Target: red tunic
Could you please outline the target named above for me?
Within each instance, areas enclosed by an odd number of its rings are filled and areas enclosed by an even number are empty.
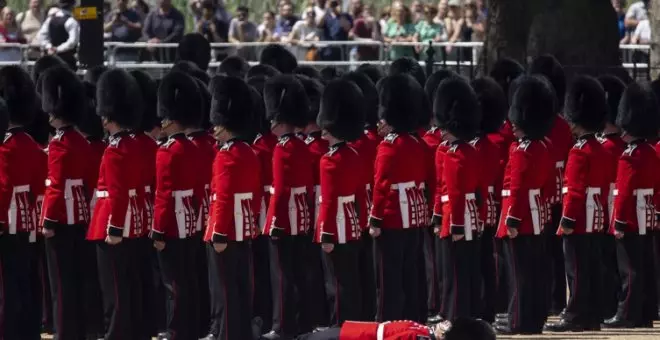
[[[412,321],[396,321],[380,323],[374,322],[364,322],[346,321],[342,326],[338,340],[413,340],[430,339],[432,332],[429,327]]]
[[[426,201],[424,197],[423,183],[427,169],[423,149],[417,139],[408,133],[399,134],[391,133],[379,144],[375,164],[373,202],[369,225],[376,227],[390,229],[406,229],[414,227],[428,226]]]
[[[197,183],[195,196],[199,198],[199,215],[196,227],[196,232],[201,232],[206,229],[206,224],[208,219],[211,195],[211,189],[212,169],[216,151],[216,140],[206,131],[202,130],[188,134],[189,140],[198,148],[198,156],[197,163],[199,167],[197,175]]]
[[[654,204],[659,194],[656,190],[658,178],[658,160],[654,146],[642,139],[629,144],[621,156],[618,163],[616,186],[614,196],[614,219],[610,229],[611,234],[615,230],[627,233],[637,233],[644,236],[648,230],[655,227],[655,208]]]
[[[65,127],[58,130],[49,144],[48,157],[48,174],[43,204],[41,221],[44,228],[49,229],[53,227],[53,223],[72,225],[77,224],[86,224],[91,220],[87,196],[88,188],[95,184],[88,183],[91,148],[89,144],[81,134],[72,127]]]
[[[614,196],[618,162],[621,155],[626,148],[626,143],[621,138],[619,134],[614,133],[600,136],[600,141],[608,154],[608,161],[607,166],[604,166],[603,170],[607,172],[609,184],[607,189],[608,213],[609,221],[613,221]]]
[[[150,136],[143,132],[136,132],[133,136],[138,143],[142,154],[141,160],[142,170],[142,190],[138,191],[143,194],[143,213],[144,211],[143,223],[145,226],[143,236],[147,236],[151,227],[153,224],[153,217],[154,193],[156,172],[155,168],[156,164],[156,155],[158,148],[158,143]]]
[[[141,157],[143,157],[140,146],[138,141],[130,136],[129,132],[120,132],[110,137],[110,143],[104,152],[99,170],[99,178],[96,193],[98,199],[87,236],[87,240],[103,240],[107,236],[114,236],[128,238],[140,237],[144,234],[143,229],[148,227],[143,223],[144,212],[143,211],[144,205],[138,194],[143,184],[142,179]]]
[[[308,134],[304,140],[308,147],[312,158],[314,191],[314,203],[313,208],[315,217],[313,223],[315,225],[318,218],[321,193],[320,186],[320,160],[329,150],[329,145],[328,141],[321,138],[321,131],[316,131]]]
[[[36,198],[43,191],[44,179],[42,168],[43,152],[38,144],[21,128],[14,128],[7,131],[4,141],[0,146],[0,222],[8,229],[3,231],[10,234],[23,233],[30,233],[30,241],[36,240],[37,218],[36,209],[37,203]]]
[[[163,240],[169,238],[182,239],[191,237],[196,231],[196,226],[198,215],[198,206],[195,202],[194,190],[196,186],[199,169],[194,166],[196,162],[197,149],[191,141],[182,133],[171,135],[159,148],[156,155],[156,187],[154,203],[154,220],[150,237],[155,240]]]
[[[423,200],[422,205],[427,208],[423,211],[426,215],[422,218],[424,222],[422,226],[429,226],[432,214],[432,210],[434,203],[434,193],[433,191],[436,186],[436,180],[435,165],[434,161],[435,157],[435,150],[426,143],[422,138],[416,137],[418,140],[419,156],[424,162],[424,167],[419,169],[418,177],[419,176],[418,182],[422,183],[420,188],[422,192],[422,198]]]
[[[550,152],[551,159],[555,162],[552,167],[554,174],[554,180],[552,177],[548,179],[554,182],[554,193],[548,193],[548,200],[550,204],[560,204],[562,201],[562,194],[565,164],[569,151],[574,143],[574,142],[571,130],[567,122],[557,114],[554,121],[551,129],[546,138],[550,143],[548,145]]]
[[[360,206],[356,202],[363,202],[365,194],[362,177],[359,172],[362,166],[362,161],[356,150],[344,143],[340,143],[331,147],[329,152],[321,158],[320,167],[321,192],[319,214],[315,234],[315,241],[319,243],[336,243],[343,244],[360,239],[361,231],[358,218],[358,213],[363,214],[366,210],[357,211]]]
[[[371,211],[372,201],[372,192],[374,177],[374,166],[378,146],[382,140],[376,130],[365,130],[363,135],[357,140],[348,144],[357,151],[362,162],[362,167],[363,181],[366,192],[365,193],[365,202],[366,214],[360,214],[359,221],[361,228],[365,229],[368,227],[367,218],[368,211]]]
[[[91,217],[93,220],[93,216],[95,209],[95,205],[98,199],[96,193],[97,186],[99,175],[99,171],[102,157],[107,146],[103,140],[89,137],[86,137],[89,143],[91,148],[91,152],[89,173],[88,182],[91,185],[87,188],[88,194]]]
[[[507,236],[507,227],[517,228],[520,235],[539,235],[542,230],[546,217],[545,203],[548,199],[541,190],[548,182],[548,178],[552,175],[549,167],[552,161],[551,155],[543,141],[523,139],[519,142],[511,145],[509,160],[506,166],[502,194],[503,198],[501,216],[496,236],[501,238]]]
[[[446,186],[444,181],[442,181],[444,168],[444,159],[451,145],[447,141],[443,141],[438,147],[435,152],[434,160],[435,164],[435,170],[436,178],[434,191],[432,224],[435,226],[441,225],[443,213],[442,196],[447,194]]]
[[[515,140],[510,122],[506,121],[499,132],[489,134],[486,136],[490,142],[497,146],[499,159],[499,165],[496,169],[497,175],[495,185],[495,197],[499,207],[501,203],[501,197],[502,185],[504,177],[504,170],[508,161],[510,146]]]
[[[607,199],[606,191],[609,187],[608,173],[602,169],[607,166],[609,159],[609,154],[593,134],[589,134],[579,138],[577,142],[569,153],[565,174],[563,193],[563,214],[560,225],[565,228],[573,229],[573,234],[582,234],[602,231],[607,224],[607,217],[606,213]],[[557,234],[562,235],[564,230],[558,227]]]
[[[501,160],[499,146],[487,138],[482,137],[478,137],[470,142],[479,153],[481,161],[479,167],[481,175],[481,192],[485,193],[481,207],[481,219],[486,227],[496,227],[498,220],[497,202],[501,199],[501,190],[497,190],[501,185],[500,168]]]
[[[246,241],[256,237],[258,227],[256,218],[263,189],[261,179],[259,159],[247,142],[232,140],[224,144],[217,153],[212,166],[213,170],[213,179],[211,216],[203,240],[219,243],[225,243],[229,241]]]
[[[271,133],[264,134],[258,134],[253,142],[252,147],[260,161],[261,177],[261,181],[263,189],[261,201],[258,213],[258,223],[261,233],[264,230],[268,206],[270,202],[270,192],[272,188],[273,173],[272,169],[273,155],[273,151],[277,142],[277,137]]]
[[[312,157],[306,144],[301,140],[292,134],[287,134],[280,137],[273,153],[273,184],[264,233],[271,236],[277,237],[287,235],[296,235],[308,233],[312,222],[311,207],[314,198],[313,189],[313,172]]]
[[[438,146],[442,143],[442,135],[441,130],[436,127],[432,127],[432,128],[425,132],[422,136],[422,138],[430,148],[434,151],[435,151]]]

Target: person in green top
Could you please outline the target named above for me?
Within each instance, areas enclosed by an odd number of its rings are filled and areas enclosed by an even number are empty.
[[[407,13],[404,5],[398,1],[392,5],[392,15],[386,26],[383,38],[386,43],[401,42],[412,42],[414,37],[415,29],[409,13]],[[413,57],[415,56],[413,46],[390,46],[389,55],[391,60],[395,60],[404,56]]]
[[[443,23],[434,22],[434,19],[438,12],[437,6],[428,4],[424,6],[424,20],[422,20],[416,25],[415,30],[414,41],[423,42],[425,46],[416,46],[415,48],[418,53],[420,53],[420,58],[424,58],[430,40],[434,43],[442,42],[447,40],[447,33]],[[441,49],[436,47],[436,55],[440,56]]]

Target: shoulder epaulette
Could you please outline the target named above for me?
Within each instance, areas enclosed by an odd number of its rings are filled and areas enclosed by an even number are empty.
[[[459,144],[452,144],[448,151],[450,153],[454,153],[458,150]]]
[[[526,139],[526,140],[521,141],[518,146],[517,149],[521,150],[526,151],[529,146],[531,145],[531,140]]]
[[[258,133],[255,138],[253,142],[253,144],[255,143],[263,137],[264,136],[260,133]]]
[[[109,143],[109,147],[118,147],[120,142],[122,138],[122,136],[118,136],[114,137],[110,137]]]
[[[635,144],[628,144],[627,148],[625,149],[623,154],[627,156],[631,156],[634,151],[637,147],[639,145]]]
[[[445,147],[449,145],[449,142],[445,140],[443,140],[440,144],[441,146],[445,146]]]
[[[290,137],[288,136],[283,137],[279,138],[278,143],[278,145],[284,146],[290,139]]]
[[[11,139],[12,135],[13,136],[11,132],[6,132],[3,143],[7,143],[8,140]]]
[[[435,133],[438,129],[439,128],[435,126],[433,127],[432,127],[428,130],[427,130],[426,134],[435,134]]]
[[[59,141],[64,135],[65,131],[63,130],[57,130],[55,136],[52,138]]]
[[[169,138],[168,140],[163,143],[162,143],[161,147],[166,148],[168,148],[177,140],[173,138]]]
[[[304,141],[306,145],[307,144],[308,145],[314,142],[316,138],[314,136],[310,135],[306,137]]]
[[[478,142],[479,142],[480,138],[481,137],[476,137],[470,141],[469,140],[469,144],[473,146],[474,148]]]
[[[581,149],[586,145],[587,141],[586,139],[578,139],[576,143],[574,144],[573,148],[576,149]]]
[[[340,148],[332,146],[334,147],[330,147],[329,151],[325,154],[328,156],[331,156]]]
[[[392,143],[397,139],[399,135],[396,133],[389,133],[384,139],[385,142]]]
[[[220,151],[229,151],[232,146],[234,143],[234,141],[230,141],[225,143],[221,146]]]

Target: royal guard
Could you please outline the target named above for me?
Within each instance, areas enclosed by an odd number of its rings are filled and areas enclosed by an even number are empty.
[[[40,339],[40,321],[33,310],[39,310],[39,299],[34,289],[25,289],[35,284],[30,281],[38,279],[33,275],[32,257],[37,254],[36,243],[37,216],[36,211],[36,198],[43,187],[43,178],[40,160],[43,152],[39,145],[25,131],[25,127],[32,123],[37,112],[36,103],[37,97],[31,77],[19,66],[8,66],[0,70],[0,90],[2,94],[1,111],[3,142],[0,146],[0,178],[2,182],[0,189],[0,263],[2,269],[0,276],[0,284],[3,288],[0,298],[3,302],[0,306],[0,313],[4,316],[3,327],[0,331],[0,338],[13,339]]]
[[[141,334],[142,312],[142,288],[139,261],[135,261],[140,239],[143,234],[143,202],[138,194],[142,187],[141,148],[131,133],[140,123],[142,111],[140,91],[136,81],[125,71],[118,69],[106,71],[99,79],[97,91],[97,112],[103,122],[103,126],[110,136],[109,144],[104,153],[101,162],[96,193],[98,199],[86,239],[96,243],[99,279],[103,296],[103,306],[105,318],[105,339],[139,338]],[[127,167],[135,170],[127,172]]]
[[[37,87],[37,92],[41,93],[40,83],[37,81],[40,79],[44,72],[53,67],[60,66],[67,68],[69,67],[61,58],[55,55],[46,55],[39,58],[35,63],[32,69],[32,78],[34,82]]]
[[[358,207],[358,202],[365,202],[365,194],[363,178],[361,172],[363,163],[357,151],[346,143],[361,137],[364,126],[364,98],[358,86],[351,81],[343,79],[329,82],[323,94],[317,125],[323,130],[323,137],[330,145],[330,150],[320,160],[320,202],[314,241],[322,245],[327,305],[329,307],[330,325],[340,325],[347,320],[359,320],[363,315],[361,311],[361,290],[359,270],[361,243],[361,231],[358,214],[366,214],[366,206]]]
[[[193,62],[200,70],[207,71],[211,58],[211,48],[209,40],[199,33],[189,33],[184,35],[178,45],[176,52],[176,56],[178,61],[184,60]]]
[[[495,326],[497,331],[504,334],[541,333],[547,311],[544,278],[544,270],[543,235],[542,237],[546,198],[543,190],[552,172],[548,168],[552,162],[550,153],[543,140],[556,114],[552,86],[543,78],[532,76],[521,76],[512,85],[513,93],[508,117],[518,142],[512,145],[504,176],[501,215],[496,237],[504,239],[504,251],[508,264],[511,288],[507,318],[497,320]]]
[[[209,280],[211,292],[211,319],[210,330],[206,340],[225,339],[249,339],[253,337],[251,328],[253,299],[253,274],[251,240],[258,235],[257,217],[263,188],[261,180],[259,159],[249,144],[240,137],[251,133],[253,120],[252,115],[252,99],[249,86],[240,78],[217,76],[212,81],[211,123],[214,127],[214,137],[221,144],[213,162],[212,210],[204,237],[206,243],[209,266]]]
[[[498,145],[489,139],[488,135],[498,133],[502,127],[507,113],[507,102],[505,94],[499,84],[489,77],[484,77],[472,80],[471,85],[475,92],[481,109],[482,120],[478,136],[470,142],[480,154],[482,160],[481,167],[482,189],[486,193],[482,200],[482,213],[483,228],[480,238],[480,258],[481,274],[483,282],[483,312],[481,318],[490,322],[495,321],[497,290],[497,275],[495,239],[499,214],[499,203],[501,199],[501,190],[496,190],[501,184],[502,178],[498,176],[503,171],[500,159],[500,151]]]
[[[236,55],[231,55],[222,60],[220,64],[217,69],[217,74],[221,75],[230,76],[236,77],[241,79],[245,79],[248,71],[250,67],[249,63],[241,57]]]
[[[287,74],[291,74],[298,65],[296,57],[284,46],[279,44],[271,44],[263,48],[259,57],[260,64],[270,66],[282,73]],[[247,77],[250,77],[249,73]]]
[[[185,129],[200,125],[202,98],[195,80],[189,76],[178,71],[172,71],[162,79],[158,92],[158,116],[161,120],[162,132],[169,137],[159,148],[156,155],[156,181],[153,224],[150,236],[158,253],[162,277],[166,289],[167,329],[165,333],[158,336],[164,339],[189,338],[196,336],[198,327],[190,318],[197,306],[191,304],[194,290],[198,289],[196,282],[197,269],[194,260],[196,254],[188,244],[196,232],[199,205],[194,191],[197,186],[198,169],[190,165],[196,163],[197,148],[185,135]]]
[[[652,321],[657,314],[657,297],[654,286],[646,275],[654,275],[652,253],[646,241],[650,232],[656,226],[656,210],[654,204],[658,194],[658,182],[657,178],[658,162],[654,147],[646,140],[656,138],[658,129],[658,102],[654,95],[648,88],[633,82],[626,89],[622,96],[616,121],[622,132],[622,139],[627,143],[627,147],[619,159],[615,186],[613,215],[609,231],[616,237],[616,250],[622,284],[619,296],[619,303],[615,316],[605,321],[602,327],[611,328],[652,327]]]
[[[559,314],[566,305],[566,284],[564,263],[562,246],[560,241],[555,235],[558,228],[562,213],[562,193],[565,164],[570,149],[573,144],[573,139],[570,128],[565,120],[561,115],[566,87],[566,82],[563,68],[556,58],[550,55],[543,55],[534,59],[529,67],[528,74],[536,74],[544,76],[551,83],[555,93],[557,113],[547,137],[547,143],[554,160],[554,180],[555,194],[549,197],[549,214],[547,218],[551,228],[543,229],[547,240],[547,251],[550,263],[549,277],[550,283],[550,301],[549,310],[550,314]]]
[[[564,115],[577,139],[576,143],[569,152],[564,181],[563,212],[558,235],[562,236],[566,274],[570,290],[567,306],[559,322],[546,324],[544,329],[550,331],[575,331],[599,329],[602,320],[600,304],[601,292],[601,266],[600,235],[605,229],[607,221],[607,202],[606,189],[610,187],[606,172],[602,171],[602,166],[608,163],[608,154],[596,136],[597,131],[602,131],[607,113],[607,104],[604,90],[596,79],[586,76],[577,76],[570,85],[565,100]]]
[[[246,79],[248,79],[259,76],[263,76],[267,78],[271,78],[282,73],[271,65],[263,64],[258,64],[251,67],[248,71],[246,75]]]
[[[306,278],[307,262],[306,256],[309,252],[309,235],[313,218],[313,170],[312,157],[305,143],[294,135],[296,128],[304,128],[307,124],[309,104],[303,85],[292,75],[280,75],[269,79],[265,84],[264,95],[267,117],[271,124],[271,130],[279,139],[273,151],[273,185],[265,224],[264,233],[270,237],[270,262],[273,306],[272,331],[263,336],[268,339],[276,339],[293,335],[300,331],[305,332],[305,327],[312,327],[307,324],[296,325],[295,314],[310,315],[310,307],[306,304],[313,299],[303,295],[294,298],[296,290],[301,294],[309,291]]]
[[[418,284],[418,255],[419,235],[418,228],[428,225],[428,208],[425,203],[422,181],[426,172],[425,153],[418,140],[409,133],[417,128],[424,98],[423,91],[415,79],[405,74],[384,77],[378,84],[379,94],[379,130],[387,135],[378,147],[374,170],[373,202],[369,219],[370,233],[375,240],[375,261],[377,269],[379,296],[377,312],[377,320],[417,319],[419,315],[417,296]],[[405,167],[400,167],[395,164],[409,164]]]
[[[364,99],[364,115],[365,123],[363,133],[359,139],[349,143],[358,153],[362,162],[362,171],[364,188],[365,192],[363,205],[366,209],[364,214],[358,214],[359,223],[361,231],[361,248],[359,258],[359,271],[362,301],[361,308],[362,315],[358,320],[370,321],[375,319],[376,311],[376,286],[373,257],[373,239],[370,235],[367,221],[368,213],[371,209],[374,174],[374,167],[377,150],[382,138],[378,133],[378,92],[374,84],[368,76],[360,72],[349,72],[341,78],[354,82],[360,89]]]

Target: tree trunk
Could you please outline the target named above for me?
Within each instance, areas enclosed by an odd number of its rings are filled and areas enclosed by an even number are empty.
[[[649,18],[652,32],[651,33],[651,49],[650,53],[651,73],[651,77],[656,80],[660,74],[660,49],[658,44],[660,43],[660,0],[652,0],[650,3],[649,14]]]

